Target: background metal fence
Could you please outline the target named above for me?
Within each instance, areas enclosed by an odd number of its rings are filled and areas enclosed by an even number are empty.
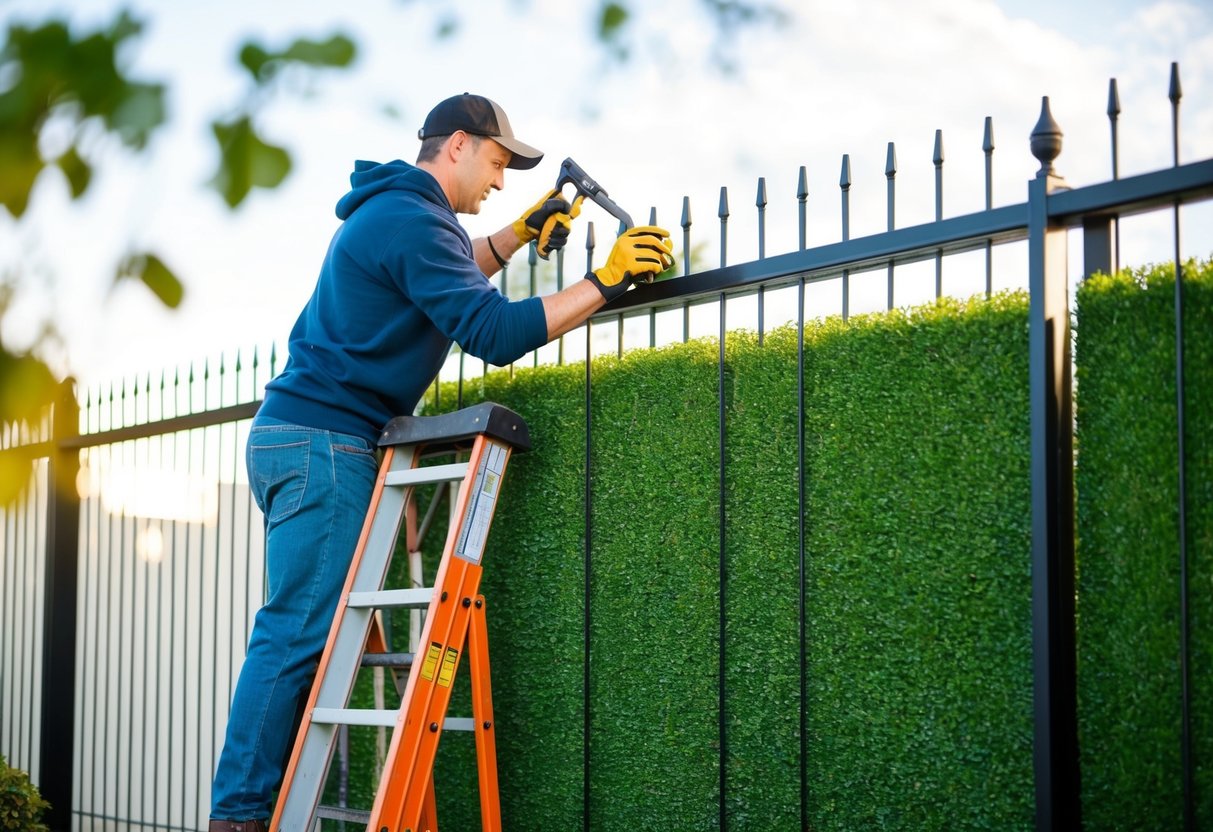
[[[153,376],[149,374],[79,395],[69,384],[50,417],[36,426],[7,426],[0,434],[0,453],[20,447],[38,457],[24,499],[0,513],[0,753],[31,774],[53,806],[52,829],[202,828],[207,816],[210,779],[251,621],[264,593],[261,528],[243,477],[243,445],[264,384],[278,369],[274,350]],[[830,313],[852,314],[857,285],[878,286],[888,309],[904,297],[905,275],[919,263],[933,269],[933,293],[945,294],[945,262],[970,254],[984,264],[984,293],[995,289],[999,250],[1027,242],[1020,280],[1030,289],[1036,821],[1041,831],[1079,827],[1075,686],[1072,431],[1068,231],[1082,229],[1082,274],[1118,267],[1120,219],[1141,212],[1171,213],[1176,266],[1181,268],[1181,206],[1213,197],[1213,160],[1180,163],[1178,68],[1171,69],[1173,167],[1127,178],[1119,177],[1116,81],[1109,87],[1112,179],[1070,190],[1053,169],[1063,138],[1045,100],[1029,146],[1041,165],[1025,202],[995,207],[992,194],[993,124],[985,120],[985,210],[948,218],[943,211],[943,137],[935,135],[935,221],[903,229],[896,226],[896,150],[888,146],[886,231],[850,238],[850,159],[844,155],[839,180],[842,240],[808,247],[806,169],[797,181],[798,242],[791,252],[767,256],[765,178],[757,183],[758,259],[729,264],[730,194],[722,187],[716,213],[719,257],[704,254],[707,243],[695,243],[689,199],[680,213],[682,276],[639,287],[597,314],[589,325],[519,362],[555,362],[711,334],[721,339],[721,599],[725,596],[723,344],[726,331],[743,323],[760,331]],[[558,253],[553,271],[542,271],[532,246],[526,268],[503,271],[499,284],[512,298],[564,287],[568,254]],[[456,351],[443,371],[459,392],[489,368]],[[1184,813],[1192,827],[1190,725],[1184,684]],[[1182,346],[1182,279],[1176,281],[1176,346]],[[1187,673],[1186,603],[1181,628],[1181,673]],[[592,267],[597,239],[588,224],[585,257]],[[1176,368],[1182,443],[1182,348]],[[586,551],[588,585],[592,537],[587,506]],[[592,367],[586,362],[586,400],[593,396]],[[725,824],[725,782],[721,764],[721,826]],[[1186,543],[1175,557],[1186,575]],[[721,761],[728,744],[722,721]]]

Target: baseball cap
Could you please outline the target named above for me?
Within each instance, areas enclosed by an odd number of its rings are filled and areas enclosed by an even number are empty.
[[[464,92],[441,101],[431,110],[418,134],[418,138],[423,140],[428,137],[449,135],[459,130],[474,135],[490,137],[513,154],[507,167],[522,170],[534,168],[544,156],[541,151],[516,139],[504,110],[496,103],[485,97]]]

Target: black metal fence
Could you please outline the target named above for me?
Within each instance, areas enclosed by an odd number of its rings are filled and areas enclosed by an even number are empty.
[[[277,371],[274,351],[158,377],[149,375],[77,396],[70,385],[48,419],[35,426],[7,426],[0,435],[0,453],[20,446],[38,457],[25,498],[0,514],[0,753],[32,775],[54,807],[50,820],[53,829],[201,828],[207,816],[210,778],[251,621],[263,593],[260,527],[243,478],[242,447],[264,383]],[[1213,159],[1181,164],[1179,157],[1179,80],[1173,65],[1171,82],[1173,166],[1128,178],[1119,177],[1117,82],[1109,90],[1113,178],[1100,184],[1069,190],[1054,169],[1063,141],[1045,98],[1029,147],[1040,165],[1025,202],[994,208],[992,193],[993,125],[985,123],[985,209],[945,218],[942,206],[942,135],[935,136],[935,221],[907,228],[895,227],[897,155],[890,142],[887,159],[887,230],[852,240],[850,236],[850,160],[844,155],[840,179],[841,241],[808,247],[806,170],[798,172],[798,245],[790,252],[766,256],[766,179],[757,186],[758,259],[728,264],[729,193],[722,187],[717,210],[719,257],[716,268],[695,268],[690,201],[684,198],[680,217],[682,276],[639,287],[597,314],[589,325],[523,360],[561,362],[703,333],[720,336],[723,414],[723,346],[726,329],[743,319],[759,330],[828,313],[850,314],[856,279],[883,278],[885,303],[891,309],[907,265],[933,262],[935,295],[944,294],[944,262],[957,254],[984,253],[986,293],[994,286],[996,249],[1026,243],[1030,307],[1036,824],[1043,831],[1080,827],[1075,689],[1073,472],[1067,232],[1082,229],[1082,274],[1117,268],[1120,219],[1159,210],[1174,216],[1176,344],[1181,347],[1183,287],[1179,232],[1182,206],[1213,197]],[[524,279],[507,269],[500,285],[512,297],[563,287],[566,254],[557,255],[554,275],[541,271],[532,246]],[[1182,742],[1185,812],[1189,828],[1194,824],[1188,687],[1185,683]],[[443,374],[460,385],[485,368],[456,352]],[[1181,462],[1179,565],[1183,598],[1188,594]],[[1186,600],[1180,625],[1181,673],[1188,673]],[[1177,349],[1178,418],[1182,443],[1183,383],[1182,349]],[[588,225],[585,262],[593,266],[596,232]],[[721,419],[721,512],[725,512],[723,415]],[[809,302],[808,292],[829,286],[830,303]],[[721,518],[721,599],[725,598],[724,522]],[[586,564],[588,582],[592,536],[587,505]],[[586,362],[586,400],[593,396],[592,367]],[[721,773],[727,745],[721,722]]]

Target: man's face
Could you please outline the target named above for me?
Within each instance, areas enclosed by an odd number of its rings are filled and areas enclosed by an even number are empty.
[[[481,204],[489,195],[492,190],[501,190],[504,186],[504,172],[513,154],[490,138],[482,138],[477,142],[469,137],[458,164],[459,193],[458,204],[453,206],[457,213],[479,214]]]

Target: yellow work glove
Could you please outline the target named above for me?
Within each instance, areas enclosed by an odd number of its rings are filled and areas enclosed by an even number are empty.
[[[633,283],[650,280],[673,265],[673,243],[667,230],[654,226],[639,226],[626,231],[616,240],[605,265],[587,274],[586,278],[596,286],[606,300],[610,301],[624,293]]]
[[[571,231],[571,221],[579,215],[584,196],[577,196],[571,206],[558,190],[552,189],[533,206],[526,211],[511,225],[522,245],[537,239],[537,251],[540,256],[546,259],[552,251],[562,248],[565,244]]]

